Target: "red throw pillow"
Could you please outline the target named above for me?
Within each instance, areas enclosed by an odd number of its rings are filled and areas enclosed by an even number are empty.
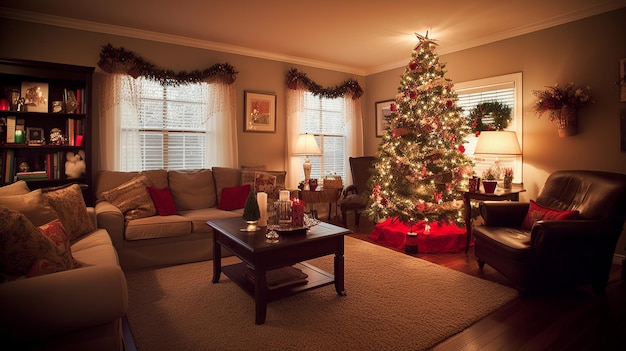
[[[554,209],[543,206],[530,199],[530,204],[528,212],[522,224],[522,228],[530,230],[536,221],[545,220],[566,220],[577,219],[579,215],[579,211],[561,210]]]
[[[149,186],[148,185],[147,189],[154,203],[158,213],[162,216],[173,215],[177,214],[176,206],[172,196],[167,186],[161,189]]]
[[[240,186],[234,187],[227,187],[222,189],[218,206],[219,209],[224,210],[232,210],[244,208],[246,200],[251,190],[250,184],[245,184]]]

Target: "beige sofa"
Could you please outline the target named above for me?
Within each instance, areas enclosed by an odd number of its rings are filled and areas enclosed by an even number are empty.
[[[206,224],[208,220],[241,216],[244,209],[223,210],[218,207],[223,188],[235,188],[245,184],[250,184],[258,191],[265,191],[276,195],[284,186],[286,171],[265,171],[261,169],[245,169],[214,167],[209,169],[170,171],[158,170],[134,172],[100,171],[95,182],[96,212],[98,225],[107,230],[119,255],[121,265],[124,270],[130,270],[194,262],[212,259],[212,229]],[[163,216],[157,214],[142,218],[127,220],[123,212],[106,199],[104,194],[135,179],[139,175],[146,175],[151,186],[159,189],[168,187],[176,206],[176,214]],[[275,178],[272,190],[261,188],[255,182],[262,175],[269,175]]]
[[[74,350],[123,350],[122,329],[122,319],[128,307],[128,300],[126,280],[110,238],[105,229],[97,229],[71,241],[71,256],[81,263],[81,267],[27,278],[22,277],[0,284],[0,335],[5,345],[12,345],[17,349]],[[20,195],[29,209],[40,206],[32,201],[36,194],[41,200],[40,191],[34,191]],[[87,208],[87,214],[93,223],[93,227],[97,228],[94,208]],[[1,219],[3,230],[10,226],[6,217]],[[7,199],[15,195],[1,194],[3,199]],[[10,209],[5,202],[3,206]]]

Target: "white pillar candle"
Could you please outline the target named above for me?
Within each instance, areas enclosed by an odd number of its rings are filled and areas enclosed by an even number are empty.
[[[279,194],[279,200],[282,201],[289,201],[290,192],[287,190],[281,190]]]
[[[259,207],[260,213],[260,217],[258,221],[258,225],[261,226],[267,226],[267,193],[263,192],[258,192],[257,195],[257,202]]]

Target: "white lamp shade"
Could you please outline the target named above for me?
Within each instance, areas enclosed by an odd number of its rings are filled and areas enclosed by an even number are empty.
[[[521,155],[522,153],[515,131],[482,131],[479,136],[474,152],[474,154],[493,155]]]
[[[294,150],[293,155],[300,156],[304,155],[305,156],[318,155],[322,154],[320,149],[315,139],[314,135],[310,134],[301,134],[298,138]]]

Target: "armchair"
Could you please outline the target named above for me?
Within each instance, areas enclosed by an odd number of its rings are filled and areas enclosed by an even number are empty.
[[[361,157],[350,157],[349,160],[352,176],[353,184],[344,189],[339,205],[342,213],[342,223],[344,227],[347,227],[347,221],[346,217],[348,211],[354,211],[355,215],[355,224],[358,228],[360,217],[360,211],[366,207],[367,201],[364,197],[365,190],[370,176],[370,169],[375,159],[373,156],[365,156]]]
[[[534,203],[504,202],[483,202],[478,206],[485,225],[473,227],[475,255],[481,271],[487,263],[506,277],[521,291],[570,287],[577,285],[591,285],[594,291],[603,292],[607,284],[615,248],[626,218],[626,175],[608,172],[583,170],[561,170],[553,173],[549,176]],[[538,214],[529,216],[530,206],[552,212],[551,217],[571,217],[573,210],[577,218],[564,220],[548,219],[533,221]]]

